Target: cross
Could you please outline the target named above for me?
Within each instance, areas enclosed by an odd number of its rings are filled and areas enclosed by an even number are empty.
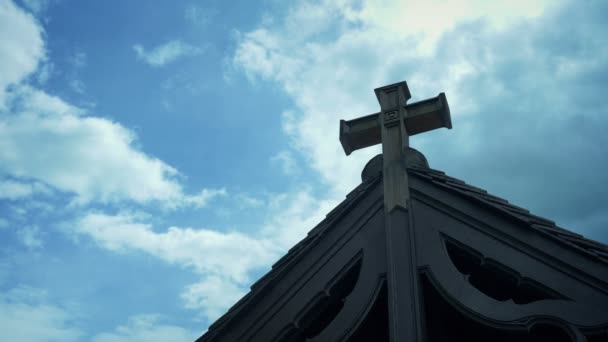
[[[365,116],[348,121],[340,120],[340,141],[347,156],[355,150],[382,143],[385,206],[390,212],[397,204],[407,208],[406,202],[409,198],[409,189],[406,178],[404,179],[403,170],[404,154],[409,144],[409,136],[443,127],[452,128],[449,108],[445,94],[441,93],[436,97],[406,105],[411,96],[407,83],[405,81],[378,88],[374,90],[380,104],[381,112]]]
[[[381,143],[383,155],[384,217],[387,262],[386,277],[389,299],[389,334],[391,342],[413,342],[425,340],[423,318],[424,313],[421,303],[416,257],[415,228],[410,214],[412,205],[409,199],[409,188],[405,157],[405,152],[409,144],[409,136],[443,127],[451,128],[450,110],[444,93],[440,93],[437,97],[406,105],[407,100],[411,97],[406,81],[374,89],[382,111],[349,121],[340,120],[340,140],[347,156],[355,150]]]

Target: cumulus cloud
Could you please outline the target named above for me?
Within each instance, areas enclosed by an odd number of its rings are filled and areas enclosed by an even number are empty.
[[[106,332],[98,334],[92,337],[91,342],[153,342],[176,341],[191,341],[198,337],[198,334],[179,326],[163,323],[167,319],[162,316],[157,314],[143,314],[130,317],[125,325],[118,326],[113,332]]]
[[[474,5],[469,2],[449,3],[380,2],[366,1],[357,7],[349,1],[299,1],[278,23],[268,27],[264,25],[241,35],[232,61],[251,78],[259,77],[279,83],[296,104],[294,109],[283,113],[284,131],[292,140],[292,145],[304,154],[326,183],[338,193],[345,193],[358,182],[360,169],[369,158],[378,152],[378,148],[360,151],[346,159],[336,138],[337,123],[340,118],[349,118],[378,111],[372,88],[400,80],[408,74],[410,82],[424,72],[415,70],[429,50],[434,50],[440,35],[464,19],[482,17],[494,21],[502,21],[495,8]],[[542,12],[543,5],[528,3],[524,6],[508,6],[513,18],[524,15],[535,16]],[[456,76],[446,70],[442,84]],[[426,80],[410,83],[425,87]],[[439,12],[449,15],[435,16]],[[446,61],[445,68],[453,64]],[[398,70],[402,76],[395,75]]]
[[[0,324],[3,339],[10,341],[34,342],[41,341],[55,341],[60,342],[79,341],[83,334],[81,330],[74,326],[74,316],[66,308],[48,303],[46,292],[40,289],[26,286],[18,286],[0,294]]]
[[[232,304],[247,292],[246,288],[250,283],[252,274],[265,268],[277,259],[286,249],[305,236],[308,231],[322,220],[324,214],[330,210],[336,200],[318,201],[306,190],[293,194],[277,195],[268,202],[269,215],[254,233],[228,232],[207,229],[183,227],[171,227],[164,229],[156,229],[142,217],[131,214],[119,214],[113,215],[97,212],[89,212],[73,222],[66,223],[67,231],[76,237],[83,236],[89,237],[101,247],[116,253],[143,252],[154,256],[166,262],[191,269],[201,276],[199,281],[186,287],[181,295],[185,307],[198,310],[202,316],[211,321],[217,318]]]
[[[243,282],[247,280],[247,272],[253,267],[265,265],[274,258],[273,247],[269,241],[257,240],[238,232],[221,233],[214,230],[173,227],[169,227],[165,232],[155,232],[149,224],[139,222],[136,217],[129,215],[108,215],[100,213],[89,213],[73,224],[77,233],[86,234],[92,237],[105,248],[115,251],[137,250],[155,255],[168,262],[191,267],[201,273],[220,273],[237,282]]]
[[[0,66],[0,176],[31,180],[32,182],[18,182],[14,180],[2,180],[0,184],[0,197],[10,199],[25,198],[42,189],[43,184],[74,195],[74,204],[85,204],[93,202],[112,203],[127,201],[138,203],[159,202],[163,207],[172,209],[185,206],[203,207],[214,197],[225,195],[225,189],[203,189],[199,194],[186,194],[179,179],[180,175],[177,170],[163,161],[144,153],[137,145],[137,137],[131,130],[112,120],[90,115],[84,110],[54,96],[26,84],[26,80],[46,58],[43,36],[43,30],[35,18],[18,7],[12,1],[0,0],[0,58],[3,62]],[[165,63],[185,53],[195,53],[195,49],[179,42],[173,42],[153,51],[150,56],[152,63]],[[86,65],[86,54],[79,52],[69,58],[71,64],[76,70]],[[82,84],[75,87],[77,91],[84,91]],[[40,73],[45,74],[44,63]]]
[[[37,179],[60,190],[77,195],[76,203],[83,204],[95,201],[106,203],[129,201],[144,203],[155,201],[170,209],[186,205],[201,207],[214,197],[224,194],[224,190],[207,189],[196,195],[186,195],[178,179],[179,174],[177,170],[164,162],[140,151],[136,145],[136,135],[130,130],[116,122],[99,117],[87,116],[83,110],[69,104],[58,98],[32,88],[23,87],[13,93],[10,103],[12,113],[0,117],[0,171],[13,176]]]
[[[0,199],[4,199],[15,200],[19,199],[28,198],[35,194],[49,194],[53,191],[47,186],[39,182],[23,182],[10,179],[0,180]]]
[[[198,333],[176,325],[167,324],[167,318],[157,314],[142,314],[129,317],[127,323],[119,326],[110,332],[102,332],[88,338],[78,325],[79,316],[68,308],[50,303],[48,299],[47,291],[43,289],[21,285],[0,293],[0,324],[3,339],[9,341],[32,342],[46,341],[51,342],[60,342],[81,341],[85,340],[89,341],[100,342],[110,341],[114,342],[183,341],[192,341],[197,337]]]
[[[148,50],[147,50],[140,44],[135,44],[133,48],[138,58],[153,67],[159,67],[175,61],[180,58],[188,56],[192,56],[200,54],[203,52],[201,48],[187,44],[179,40],[173,40]]]
[[[211,200],[218,197],[224,197],[228,195],[228,193],[224,187],[220,189],[204,189],[197,194],[187,196],[183,196],[181,202],[186,205],[190,205],[196,207],[204,207],[208,205]]]
[[[251,31],[238,33],[233,64],[250,78],[268,80],[281,86],[295,105],[282,116],[284,133],[291,139],[291,147],[302,154],[334,194],[344,194],[359,181],[359,172],[367,160],[379,151],[378,147],[357,151],[346,159],[337,139],[338,120],[360,116],[379,110],[372,88],[406,79],[416,101],[446,91],[453,117],[454,129],[430,132],[411,139],[411,144],[424,152],[433,166],[498,194],[560,222],[572,222],[605,210],[608,192],[596,186],[607,183],[606,138],[600,131],[608,126],[608,110],[599,91],[608,73],[607,36],[596,33],[606,31],[605,20],[597,13],[604,13],[606,5],[600,2],[589,3],[529,1],[519,3],[466,1],[421,3],[412,1],[396,2],[363,1],[356,6],[348,1],[299,1],[281,18],[263,23]],[[562,25],[573,18],[582,24],[573,27]],[[600,222],[589,218],[585,222]]]
[[[244,293],[243,286],[251,280],[249,276],[252,271],[267,265],[277,257],[277,248],[269,238],[256,238],[237,232],[222,232],[206,229],[171,227],[161,232],[155,231],[152,226],[134,215],[123,214],[113,215],[98,213],[88,213],[70,225],[74,234],[89,236],[102,247],[114,252],[123,253],[137,251],[153,255],[166,262],[193,269],[201,278],[199,283],[189,286],[182,296],[187,307],[202,309],[203,315],[211,319],[216,318],[231,300],[239,297]],[[219,288],[226,290],[223,296],[217,296]]]
[[[313,195],[310,189],[304,189],[295,192],[276,195],[271,198],[268,205],[270,210],[267,218],[259,229],[262,235],[271,237],[275,244],[280,247],[282,252],[289,248],[306,236],[306,234],[320,222],[330,210],[334,208],[344,197],[344,195],[339,197],[319,199]]]
[[[593,33],[606,31],[600,14],[606,9],[578,5],[561,10],[546,7],[546,3],[527,1],[516,10],[502,4],[500,10],[490,9],[481,2],[446,10],[443,3],[430,5],[366,2],[356,6],[344,1],[311,2],[299,0],[287,13],[286,17],[267,21],[250,32],[239,33],[232,64],[252,78],[277,82],[292,99],[295,106],[282,114],[283,129],[292,146],[285,154],[300,152],[319,174],[329,193],[320,198],[306,190],[276,196],[269,201],[270,214],[254,234],[187,227],[156,228],[144,218],[126,214],[86,213],[70,224],[75,235],[91,237],[102,248],[118,253],[140,252],[150,254],[165,262],[193,269],[201,280],[186,287],[180,296],[187,307],[199,310],[207,319],[214,319],[245,292],[254,272],[266,267],[292,244],[303,237],[358,182],[362,166],[380,149],[374,148],[345,157],[337,139],[337,121],[378,111],[372,88],[407,78],[414,96],[419,99],[446,91],[454,117],[454,131],[434,132],[411,140],[429,157],[431,165],[524,205],[541,209],[546,216],[587,225],[605,224],[606,189],[597,184],[607,184],[605,137],[607,110],[597,89],[602,89],[606,73],[606,37]],[[138,203],[157,201],[173,207],[185,205],[204,206],[214,197],[227,195],[224,189],[208,189],[193,195],[186,194],[173,167],[138,148],[135,133],[111,120],[91,116],[81,109],[38,90],[22,86],[0,94],[0,103],[11,105],[0,119],[0,171],[18,181],[22,199],[36,192],[20,179],[36,179],[57,189],[75,194],[78,203],[134,201]],[[149,340],[155,336],[190,336],[186,330],[165,323],[157,316],[135,316],[126,324],[94,337],[98,340]],[[30,16],[20,14],[32,25],[20,23],[34,33],[29,38],[38,49],[15,46],[29,63],[17,64],[14,74],[0,72],[0,90],[13,86],[35,70],[44,53],[40,30]],[[184,55],[180,46],[147,50],[140,45],[134,48],[140,59],[154,66],[162,66]],[[53,306],[55,321],[40,320],[41,330],[50,325],[68,341],[79,332],[68,327],[69,318],[61,308]],[[559,24],[580,15],[582,25],[572,28]],[[0,20],[5,9],[11,10],[12,3],[0,0]],[[46,304],[37,303],[25,308],[27,315]],[[555,28],[554,34],[548,34],[547,27]],[[449,15],[434,16],[439,11]]]
[[[194,309],[201,312],[204,317],[211,322],[221,316],[225,311],[228,308],[238,301],[246,292],[243,287],[244,284],[240,284],[221,276],[211,275],[196,283],[187,286],[181,296],[186,308]]]
[[[0,76],[0,110],[4,109],[4,105],[7,87],[18,83],[28,75],[35,71],[40,61],[46,56],[42,35],[43,29],[32,16],[19,8],[11,0],[0,0],[0,40],[3,44],[0,44]]]
[[[43,247],[43,242],[40,231],[39,227],[34,225],[26,226],[21,228],[17,229],[17,236],[25,246],[29,249],[35,249]]]
[[[287,150],[283,150],[272,156],[270,160],[272,165],[277,165],[280,167],[284,174],[288,175],[292,175],[297,172],[298,168],[297,167],[297,163],[293,154],[293,153]]]
[[[263,207],[266,203],[265,199],[254,197],[253,196],[243,193],[239,193],[234,196],[234,200],[238,205],[240,209],[251,208],[258,208]]]

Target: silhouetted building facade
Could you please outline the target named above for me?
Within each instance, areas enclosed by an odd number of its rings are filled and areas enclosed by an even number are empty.
[[[370,160],[362,172],[362,183],[283,257],[272,266],[272,270],[253,285],[250,292],[213,324],[197,342],[221,341],[284,342],[317,341],[439,342],[450,341],[512,341],[593,342],[608,341],[608,246],[556,226],[554,222],[537,216],[483,190],[430,168],[424,156],[407,145],[407,136],[439,127],[452,127],[445,95],[410,105],[405,104],[410,95],[406,83],[401,83],[376,89],[382,112],[341,123],[341,141],[346,153],[377,143],[383,143],[383,153]]]

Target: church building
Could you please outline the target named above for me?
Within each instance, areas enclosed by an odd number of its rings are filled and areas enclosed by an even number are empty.
[[[381,112],[348,121],[340,121],[340,140],[347,155],[355,150],[382,143],[382,153],[369,161],[361,173],[362,182],[302,240],[272,266],[272,270],[251,286],[251,290],[211,326],[196,342],[330,342],[337,341],[386,342],[509,341],[608,342],[608,246],[557,226],[553,221],[532,214],[527,210],[430,167],[423,154],[409,146],[409,136],[442,127],[451,128],[450,112],[445,94],[412,104],[407,104],[410,94],[407,83],[402,82],[375,89]]]

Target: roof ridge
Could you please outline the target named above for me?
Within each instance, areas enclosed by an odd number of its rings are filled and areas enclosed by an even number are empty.
[[[513,204],[503,198],[490,194],[485,190],[468,184],[461,180],[447,175],[442,171],[426,168],[408,166],[408,171],[414,175],[440,186],[468,197],[509,215],[510,216],[526,224],[533,229],[550,235],[566,245],[573,247],[584,252],[588,255],[605,263],[608,263],[608,245],[597,241],[586,238],[582,235],[560,227],[553,221],[531,213],[526,209]]]
[[[234,316],[238,315],[240,311],[245,305],[259,296],[273,280],[280,276],[288,267],[292,263],[299,259],[299,257],[315,244],[314,242],[321,238],[326,229],[330,227],[368,192],[380,179],[381,175],[379,174],[373,177],[369,177],[344,197],[346,198],[327,214],[324,219],[313,228],[309,232],[306,236],[287,251],[287,253],[277,260],[272,266],[270,270],[250,286],[250,291],[246,294],[213,323],[209,326],[207,331],[196,341],[199,342],[207,341],[224,328],[224,327]]]

